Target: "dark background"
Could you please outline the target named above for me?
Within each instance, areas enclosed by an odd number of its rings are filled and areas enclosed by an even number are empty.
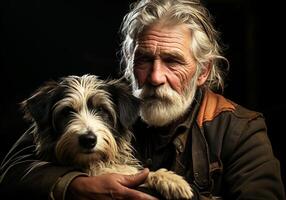
[[[87,73],[96,74],[103,78],[116,77],[119,69],[119,57],[117,53],[119,49],[119,27],[123,16],[129,8],[128,4],[133,1],[97,1],[30,0],[5,0],[0,2],[1,8],[1,78],[1,94],[0,111],[1,115],[0,128],[1,140],[0,161],[14,142],[25,130],[29,126],[22,119],[22,114],[19,108],[18,103],[28,96],[45,81],[51,79],[56,79],[62,76],[74,74],[79,75]],[[285,20],[283,6],[274,1],[266,4],[259,1],[239,0],[204,0],[206,5],[214,17],[217,29],[221,32],[222,42],[226,45],[225,56],[229,59],[231,71],[227,80],[227,86],[225,92],[225,96],[246,107],[261,112],[265,115],[268,126],[268,134],[273,145],[274,153],[281,162],[282,173],[284,181],[286,176],[286,165],[284,153],[286,149],[286,145],[283,139],[286,107],[285,96],[285,54]]]

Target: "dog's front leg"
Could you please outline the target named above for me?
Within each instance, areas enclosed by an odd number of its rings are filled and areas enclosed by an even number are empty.
[[[169,171],[165,169],[160,169],[154,172],[150,172],[146,182],[147,187],[153,188],[163,195],[166,199],[192,199],[193,195],[192,189],[191,188],[187,181],[182,177],[178,175],[171,171]]]

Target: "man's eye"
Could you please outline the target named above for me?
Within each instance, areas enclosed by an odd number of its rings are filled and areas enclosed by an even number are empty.
[[[180,63],[177,59],[171,58],[164,58],[164,62],[167,63],[176,63],[180,64]]]
[[[149,57],[139,57],[134,59],[134,64],[137,65],[141,64],[150,63],[154,61]]]

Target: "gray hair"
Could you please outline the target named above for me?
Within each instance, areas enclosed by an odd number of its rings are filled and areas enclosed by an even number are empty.
[[[147,27],[157,22],[162,22],[174,24],[177,23],[182,24],[186,24],[191,31],[192,42],[190,48],[191,51],[197,63],[197,69],[199,72],[203,71],[205,67],[210,66],[210,74],[204,86],[216,90],[221,89],[223,92],[224,85],[223,74],[224,72],[220,65],[220,61],[226,61],[228,69],[228,62],[226,58],[221,55],[221,48],[218,43],[218,33],[214,28],[212,24],[212,19],[207,9],[201,4],[199,0],[142,0],[131,5],[131,10],[124,18],[121,28],[121,32],[123,37],[121,52],[121,65],[125,67],[124,76],[132,82],[134,86],[136,84],[133,72],[133,63],[136,41],[141,32]]]

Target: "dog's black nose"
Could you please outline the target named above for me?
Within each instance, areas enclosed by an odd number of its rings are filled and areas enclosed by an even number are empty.
[[[79,137],[79,142],[80,146],[87,149],[91,149],[94,148],[97,142],[97,138],[96,135],[95,135],[91,132],[90,131],[80,136]]]

